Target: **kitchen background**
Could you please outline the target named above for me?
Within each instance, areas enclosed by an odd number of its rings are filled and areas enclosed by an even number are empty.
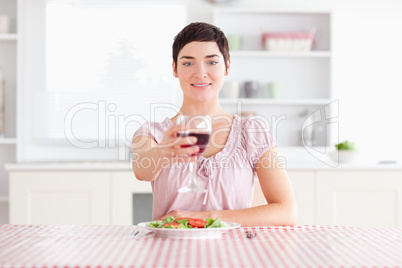
[[[402,3],[396,0],[307,1],[239,0],[213,2],[204,0],[170,1],[0,0],[0,87],[4,93],[4,127],[0,124],[0,200],[0,222],[54,223],[57,217],[61,223],[131,223],[147,217],[137,208],[149,203],[149,186],[137,184],[129,170],[129,147],[132,134],[146,119],[160,120],[175,113],[180,105],[180,92],[177,80],[171,74],[171,45],[174,35],[187,23],[197,21],[216,23],[231,39],[232,71],[222,92],[222,104],[229,112],[256,115],[271,128],[285,158],[301,205],[301,223],[358,224],[401,226],[401,157],[397,149],[402,148],[401,129],[396,126],[402,110],[399,100],[402,83],[400,76],[402,57],[401,15]],[[268,51],[261,44],[261,34],[268,32],[306,32],[315,31],[315,38],[310,51],[284,53]],[[331,160],[327,153],[333,150],[335,144],[345,140],[355,141],[360,151],[355,163],[341,165]],[[363,207],[382,215],[382,220],[373,221],[369,213],[356,217],[354,211]],[[135,220],[123,208],[139,211]],[[231,93],[237,86],[240,92],[234,98]],[[336,199],[325,199],[335,192]],[[75,216],[67,219],[58,213]],[[251,92],[253,84],[259,92]],[[380,205],[372,200],[383,200]]]

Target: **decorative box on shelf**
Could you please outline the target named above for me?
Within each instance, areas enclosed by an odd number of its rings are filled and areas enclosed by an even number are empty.
[[[262,35],[263,46],[265,46],[265,49],[269,51],[310,51],[312,47],[315,37],[315,30],[308,32],[267,32]]]

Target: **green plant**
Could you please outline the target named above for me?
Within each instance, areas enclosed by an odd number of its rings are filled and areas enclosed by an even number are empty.
[[[335,147],[339,150],[357,150],[357,148],[354,142],[350,142],[346,140],[347,141],[345,141],[341,143],[336,144]]]

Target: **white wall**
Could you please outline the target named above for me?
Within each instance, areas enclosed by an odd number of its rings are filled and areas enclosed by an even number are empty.
[[[333,66],[332,87],[335,99],[339,99],[339,141],[348,140],[354,141],[370,160],[391,160],[397,158],[402,159],[396,148],[402,148],[402,128],[397,127],[402,110],[400,99],[402,88],[401,70],[402,60],[402,1],[396,0],[288,0],[233,0],[226,4],[214,4],[205,0],[188,0],[189,12],[189,22],[196,21],[212,22],[212,8],[218,6],[256,7],[283,8],[327,8],[333,10],[333,48]]]
[[[397,158],[402,159],[396,148],[402,148],[402,129],[397,126],[402,110],[400,99],[402,87],[401,75],[402,51],[402,16],[402,2],[397,5],[380,5],[349,9],[341,9],[335,13],[334,38],[334,45],[333,86],[336,98],[340,99],[340,136],[344,139],[348,138],[359,143],[361,148],[369,154],[376,154],[380,160],[385,160]]]

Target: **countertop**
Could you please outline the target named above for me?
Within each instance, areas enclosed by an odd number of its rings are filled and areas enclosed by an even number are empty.
[[[132,169],[129,162],[121,161],[123,162],[56,162],[34,163],[10,163],[5,165],[6,170],[11,172],[16,171],[71,171],[75,170],[86,171],[131,171]],[[372,162],[359,162],[348,164],[340,164],[330,163],[330,164],[318,161],[314,162],[303,162],[289,162],[285,164],[286,169],[290,171],[295,170],[303,170],[307,171],[312,170],[329,170],[333,171],[348,170],[402,170],[402,164],[397,163],[383,164]]]
[[[316,150],[308,150],[302,147],[283,147],[278,149],[276,157],[278,164],[290,171],[295,170],[303,170],[307,171],[314,170],[324,170],[328,171],[347,170],[402,170],[402,160],[398,162],[393,159],[382,159],[383,161],[376,159],[371,159],[372,154],[360,152],[358,159],[352,163],[347,164],[341,163],[339,164],[332,161],[326,153],[325,147],[316,147]],[[131,171],[132,167],[129,159],[122,161],[116,161],[102,162],[98,161],[76,162],[56,162],[18,163],[10,163],[5,165],[5,169],[8,171],[58,171],[58,170],[69,171],[77,170],[82,171]]]

